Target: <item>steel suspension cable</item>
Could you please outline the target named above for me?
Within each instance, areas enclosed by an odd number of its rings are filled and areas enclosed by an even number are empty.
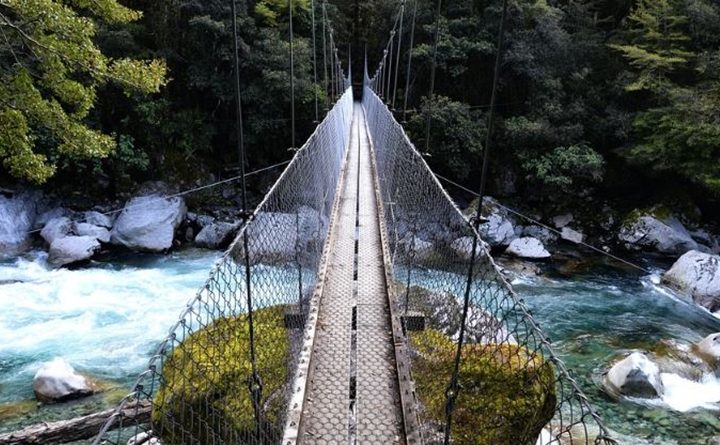
[[[251,282],[249,252],[249,243],[247,231],[243,231],[243,236],[245,279],[248,324],[249,330],[249,352],[251,364],[251,377],[248,383],[252,401],[255,418],[256,435],[260,436],[261,415],[260,402],[262,395],[262,383],[257,372],[256,356],[254,336],[253,303],[251,287]],[[247,202],[247,193],[245,177],[245,154],[240,86],[239,50],[236,1],[231,0],[231,11],[232,17],[233,39],[234,80],[235,88],[236,116],[236,127],[238,143],[238,152],[240,163],[242,207],[241,214],[246,222],[249,217]]]
[[[391,84],[392,76],[394,44],[396,32],[394,28],[390,34],[390,39],[388,63],[389,68],[387,77],[386,100],[385,99],[386,104],[390,104],[391,92]]]
[[[482,216],[483,196],[485,191],[486,177],[495,116],[495,107],[497,100],[497,90],[502,60],[505,26],[507,11],[507,0],[502,0],[502,10],[498,32],[496,56],[494,69],[486,142],[484,149],[483,163],[479,191],[479,200],[475,216],[471,222],[474,234],[464,295],[463,310],[452,376],[446,391],[446,415],[444,445],[449,445],[452,422],[452,417],[455,401],[461,388],[458,384],[458,377],[469,306],[470,295],[479,241],[478,231]]]
[[[315,110],[315,119],[314,123],[319,123],[318,97],[317,86],[318,88],[317,69],[317,58],[316,35],[315,10],[315,0],[311,0],[311,22],[312,30],[313,72],[313,91]]]
[[[334,46],[333,31],[332,27],[329,27],[330,59],[331,57],[330,66],[330,78],[331,82],[330,89],[330,93],[331,103],[335,103],[335,84],[336,78],[334,56]]]
[[[433,99],[435,83],[439,37],[439,26],[442,0],[437,0],[437,8],[435,26],[435,30],[433,54],[431,68],[430,82],[427,107],[428,106],[426,121],[425,147],[425,151],[429,152],[431,121],[431,111]]]
[[[323,42],[323,54],[324,76],[325,105],[325,112],[327,113],[329,109],[328,84],[328,72],[327,59],[326,24],[326,0],[323,0],[322,5],[322,20]]]
[[[414,47],[414,37],[415,31],[418,2],[420,0],[415,0],[414,5],[412,19],[412,24],[411,29],[409,46],[408,53],[408,57],[405,88],[404,94],[403,117],[403,123],[406,123],[407,107],[408,103],[409,91],[410,79],[412,60],[412,54]]]
[[[400,68],[400,57],[402,46],[402,41],[403,25],[405,6],[405,0],[401,0],[400,22],[399,27],[397,48],[396,65],[396,69],[395,73],[393,93],[391,105],[391,109],[395,110],[395,102],[397,93],[398,75]]]
[[[293,0],[288,0],[289,16],[289,32],[290,54],[290,66],[291,104],[291,148],[295,149],[295,93],[294,58],[293,12]]]

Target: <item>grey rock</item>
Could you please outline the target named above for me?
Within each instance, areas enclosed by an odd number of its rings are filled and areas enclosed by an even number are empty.
[[[199,232],[194,241],[197,246],[206,248],[215,249],[227,247],[240,227],[241,223],[216,222],[206,226]]]
[[[78,374],[68,362],[61,358],[56,358],[51,361],[44,363],[36,373],[33,380],[33,390],[37,399],[42,402],[57,402],[92,395],[95,391],[95,387],[93,383],[84,376]]]
[[[93,237],[102,243],[106,243],[110,242],[111,235],[109,230],[107,228],[95,225],[88,223],[76,223],[74,232],[79,236],[88,236]]]
[[[706,442],[706,445],[720,445],[720,436],[713,436],[715,437],[708,438]]]
[[[132,437],[127,441],[127,445],[163,445],[159,438],[153,435],[152,431],[147,432],[143,432],[136,435]]]
[[[306,243],[316,239],[324,234],[328,227],[328,219],[322,215],[312,207],[306,206],[300,206],[297,212],[299,223],[299,234],[302,241]]]
[[[516,236],[512,222],[498,213],[494,213],[485,218],[489,221],[479,226],[479,231],[482,238],[492,247],[503,246],[509,245]]]
[[[543,244],[549,244],[553,243],[558,240],[558,235],[547,228],[541,226],[535,225],[531,225],[524,228],[522,235],[539,239]]]
[[[111,235],[111,242],[137,251],[160,252],[172,248],[175,231],[184,219],[187,211],[184,200],[180,197],[168,198],[160,196],[141,196],[133,198],[126,203],[125,207],[116,220]]]
[[[644,354],[639,352],[633,352],[622,360],[613,365],[604,377],[604,384],[607,391],[612,395],[617,397],[619,395],[642,398],[655,398],[659,397],[663,394],[664,390],[660,375],[660,371],[658,366]]]
[[[554,217],[553,220],[553,224],[554,224],[556,228],[561,229],[565,227],[569,224],[574,220],[574,216],[572,214],[568,213],[569,214],[559,215]]]
[[[398,241],[398,250],[409,259],[412,257],[417,261],[423,261],[428,259],[434,251],[434,245],[432,242],[426,241],[416,236],[413,237],[409,232],[406,236]]]
[[[215,218],[209,215],[198,214],[193,212],[188,212],[186,217],[189,223],[197,225],[201,229],[208,225],[212,224],[215,220]]]
[[[700,357],[713,367],[718,367],[720,364],[720,333],[714,333],[709,335],[699,342],[693,345],[693,351]]]
[[[663,221],[651,215],[643,215],[633,220],[625,223],[618,234],[618,238],[629,250],[649,250],[665,254],[680,255],[690,250],[698,250],[698,244],[690,235],[681,223],[676,218],[669,218]]]
[[[528,237],[514,239],[504,253],[521,258],[532,259],[546,259],[551,257],[551,255],[545,248],[542,242],[536,238]]]
[[[700,252],[691,250],[680,257],[662,277],[662,282],[692,297],[693,301],[713,312],[720,310],[720,256]]]
[[[41,232],[42,237],[50,246],[56,239],[65,237],[72,233],[74,225],[70,218],[66,217],[58,217],[50,220],[44,227]]]
[[[10,198],[0,195],[0,258],[13,256],[18,254],[29,248],[31,240],[30,233],[37,215],[38,201],[41,197],[40,193],[28,192],[20,193]]]
[[[561,231],[561,239],[572,242],[576,244],[583,243],[584,235],[580,232],[568,227],[563,227]]]
[[[95,226],[102,227],[107,229],[111,229],[113,225],[113,219],[109,216],[96,211],[88,211],[84,213],[83,218],[82,218],[84,222]]]
[[[470,235],[465,237],[462,237],[455,240],[450,244],[450,249],[459,257],[464,260],[467,260],[471,258],[473,239]],[[481,240],[478,244],[476,250],[476,255],[480,255],[483,253],[483,249],[489,249],[488,245]]]
[[[63,217],[72,217],[73,212],[65,208],[61,207],[57,207],[47,210],[41,213],[35,218],[34,227],[36,229],[42,229],[47,223],[53,219]]]
[[[101,247],[100,243],[94,236],[68,236],[60,238],[56,238],[50,246],[48,257],[48,262],[53,265],[58,266],[62,266],[90,259]]]
[[[262,263],[275,263],[294,259],[298,249],[297,238],[297,223],[298,219],[296,214],[285,213],[262,212],[257,214],[252,222],[247,228],[249,241],[248,246],[250,260],[253,264]]]

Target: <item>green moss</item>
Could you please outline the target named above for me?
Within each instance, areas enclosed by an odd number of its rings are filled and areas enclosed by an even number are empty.
[[[627,214],[623,221],[623,226],[630,226],[641,217],[647,215],[651,216],[661,221],[665,221],[673,216],[672,211],[667,207],[663,205],[659,204],[648,208],[636,209]]]
[[[459,391],[453,412],[452,436],[454,445],[493,445],[497,444],[534,445],[543,427],[548,424],[554,415],[556,403],[555,374],[551,364],[537,354],[533,354],[524,347],[511,344],[467,344],[463,351],[459,375]],[[433,330],[411,334],[412,345],[418,354],[413,366],[413,371],[418,393],[425,407],[429,421],[441,424],[445,422],[446,389],[452,373],[456,344],[443,333]]]
[[[249,386],[249,378],[252,374],[249,356],[249,328],[246,316],[218,319],[206,328],[192,334],[176,347],[163,365],[161,386],[155,397],[152,416],[153,430],[158,432],[165,443],[183,444],[192,443],[210,444],[219,441],[231,443],[243,443],[254,440],[274,440],[284,403],[283,390],[286,384],[289,344],[284,322],[285,306],[275,306],[256,311],[254,317],[257,371],[262,381],[261,414],[259,436]]]

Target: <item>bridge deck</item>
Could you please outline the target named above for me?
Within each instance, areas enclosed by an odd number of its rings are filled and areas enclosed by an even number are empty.
[[[317,333],[311,359],[311,376],[301,421],[300,443],[311,445],[332,444],[404,444],[401,413],[385,276],[369,140],[363,110],[360,104],[355,104],[354,109],[351,138],[339,211],[335,223],[335,239],[324,290],[321,299]]]

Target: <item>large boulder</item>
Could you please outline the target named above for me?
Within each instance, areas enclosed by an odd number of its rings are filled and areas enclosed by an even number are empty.
[[[111,242],[136,251],[161,252],[172,247],[175,231],[184,219],[187,211],[184,200],[179,197],[168,198],[156,195],[133,197],[125,206],[115,222],[111,235]]]
[[[479,232],[483,240],[488,243],[491,247],[508,246],[517,236],[515,232],[514,224],[507,211],[502,207],[498,201],[491,197],[485,197],[483,201],[483,215],[486,221],[479,226]],[[477,209],[477,199],[463,212],[466,217],[474,217]]]
[[[662,277],[662,282],[692,297],[693,301],[713,312],[720,310],[720,256],[691,250],[680,257]]]
[[[69,236],[55,239],[50,246],[48,258],[49,263],[56,266],[62,266],[90,259],[101,247],[100,242],[94,236]]]
[[[505,252],[510,255],[522,258],[531,259],[546,259],[551,257],[551,255],[545,248],[542,242],[536,238],[528,237],[514,239]]]
[[[638,352],[634,352],[615,364],[611,368],[604,376],[604,385],[607,391],[612,395],[616,397],[621,395],[625,396],[643,398],[656,398],[662,396],[664,390],[659,367],[643,353]]]
[[[621,227],[618,238],[628,250],[638,250],[653,251],[670,255],[680,255],[690,250],[698,250],[698,244],[691,236],[679,220],[671,216],[662,215],[662,219],[658,216],[634,211]]]
[[[111,236],[110,232],[107,228],[91,224],[86,222],[84,223],[75,223],[74,233],[80,236],[87,236],[92,237],[103,243],[109,243]]]
[[[301,206],[297,211],[298,216],[300,240],[306,243],[318,239],[328,229],[328,221],[326,217],[311,207],[307,206]]]
[[[31,238],[29,232],[32,230],[34,221],[37,215],[37,203],[40,195],[36,193],[20,193],[10,198],[0,195],[0,258],[13,256],[23,251],[29,247]]]
[[[42,402],[57,402],[92,395],[96,390],[95,385],[87,378],[77,373],[73,367],[65,360],[61,358],[56,358],[51,361],[44,363],[37,372],[33,380],[33,390],[37,399]]]
[[[70,235],[73,231],[74,225],[71,219],[67,217],[58,217],[50,220],[46,223],[40,234],[49,246],[56,240]]]
[[[207,225],[199,232],[194,241],[197,246],[212,249],[217,249],[226,247],[233,239],[242,223],[214,222],[208,225]]]
[[[260,263],[277,263],[294,259],[298,252],[297,223],[297,214],[291,213],[262,212],[257,214],[246,230],[248,231],[250,261],[255,264]]]

